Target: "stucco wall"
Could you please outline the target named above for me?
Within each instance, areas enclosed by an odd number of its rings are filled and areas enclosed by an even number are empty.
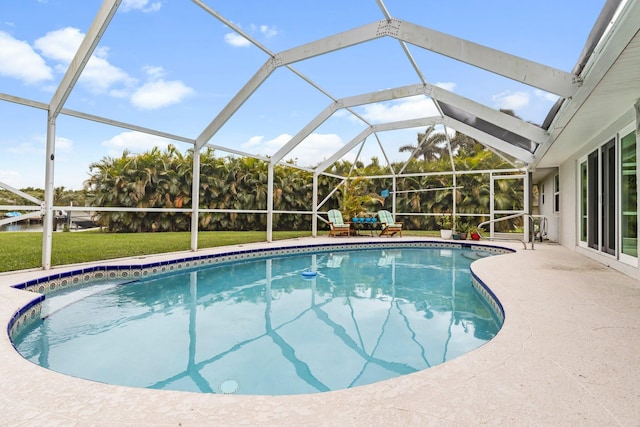
[[[547,237],[549,241],[555,242],[559,242],[559,213],[554,212],[554,177],[557,172],[548,175],[541,181],[538,184],[539,194],[538,207],[540,215],[545,215],[548,219]],[[562,202],[562,192],[560,195],[560,199]],[[544,185],[544,193],[542,190]]]

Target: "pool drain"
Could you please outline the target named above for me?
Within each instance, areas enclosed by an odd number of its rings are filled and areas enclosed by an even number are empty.
[[[233,380],[229,379],[231,380],[226,380],[220,384],[220,391],[224,394],[233,394],[237,392],[239,387],[239,385],[237,381]]]

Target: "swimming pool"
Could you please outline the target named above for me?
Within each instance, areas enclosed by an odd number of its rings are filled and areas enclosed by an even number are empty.
[[[46,321],[33,323],[15,336],[16,347],[30,360],[60,372],[104,382],[134,386],[218,393],[261,394],[288,394],[311,393],[352,387],[418,371],[443,362],[483,344],[497,332],[501,321],[471,286],[469,263],[483,253],[464,245],[429,248],[400,248],[389,245],[380,249],[351,251],[317,249],[301,255],[225,263],[198,271],[183,271],[123,284],[122,275],[109,283],[95,284],[50,298],[43,310]],[[107,340],[98,344],[93,341],[100,330]],[[301,274],[312,270],[318,274],[310,278]],[[65,341],[66,351],[53,339]],[[471,310],[469,303],[475,300],[479,306]],[[56,284],[59,288],[64,282],[60,277]],[[131,270],[126,276],[137,276]]]

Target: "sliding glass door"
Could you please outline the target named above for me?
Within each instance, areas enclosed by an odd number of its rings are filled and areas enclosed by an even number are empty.
[[[621,213],[621,258],[630,257],[630,261],[637,261],[638,251],[638,216],[637,157],[636,132],[632,131],[622,135],[620,146],[621,166],[620,199]]]
[[[588,155],[587,161],[583,163],[582,168],[585,172],[582,185],[583,188],[582,193],[584,196],[583,204],[585,208],[584,219],[584,227],[583,234],[588,247],[599,250],[599,229],[598,225],[599,211],[598,207],[600,203],[598,179],[599,173],[599,151],[597,150]]]
[[[637,265],[638,243],[637,152],[636,135],[634,131],[621,133],[590,153],[578,163],[578,172],[580,185],[579,194],[579,210],[578,233],[580,245],[584,246],[615,257],[626,263]]]
[[[612,255],[616,255],[616,149],[615,138],[604,145],[601,150],[601,180],[600,184],[602,201],[601,205],[602,233],[602,251]]]

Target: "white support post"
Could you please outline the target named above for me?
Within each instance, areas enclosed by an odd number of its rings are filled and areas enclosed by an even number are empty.
[[[318,209],[318,172],[316,168],[313,175],[313,182],[312,205],[312,237],[317,237],[318,225],[317,217]]]
[[[267,207],[267,242],[273,242],[273,214],[274,178],[274,164],[269,161],[268,168],[268,184]]]
[[[45,188],[44,201],[42,205],[43,238],[42,243],[42,268],[48,271],[51,267],[52,241],[54,214],[53,210],[54,196],[54,176],[55,154],[55,136],[56,118],[50,111],[48,115],[47,126],[46,155],[45,174]]]
[[[489,217],[490,223],[490,237],[494,238],[494,224],[493,220],[495,219],[495,206],[494,208],[495,202],[495,185],[493,172],[489,172],[490,178],[490,219]]]
[[[523,203],[525,215],[523,218],[524,226],[524,242],[530,242],[530,221],[529,216],[532,212],[531,213],[530,196],[530,174],[528,171],[524,173],[523,182],[524,192],[523,190],[524,203]]]
[[[393,217],[394,221],[397,221],[396,216],[396,204],[397,184],[397,179],[395,175],[394,175],[392,179],[392,190],[393,188],[392,195],[392,209]]]
[[[450,163],[452,171],[452,182],[453,186],[452,193],[452,219],[453,217],[452,229],[454,233],[457,233],[456,223],[457,207],[456,199],[457,191],[457,177],[454,159],[453,154],[451,147],[451,143],[448,131],[446,124],[444,127],[448,153],[450,158]]]
[[[454,169],[454,172],[452,176],[453,184],[452,195],[453,221],[452,228],[454,233],[457,233],[456,221],[457,209],[457,200],[456,202],[457,196],[457,175]]]
[[[199,199],[200,177],[200,149],[194,147],[192,170],[192,191],[191,198],[192,202],[191,233],[191,242],[190,249],[194,252],[198,250],[199,208]]]

